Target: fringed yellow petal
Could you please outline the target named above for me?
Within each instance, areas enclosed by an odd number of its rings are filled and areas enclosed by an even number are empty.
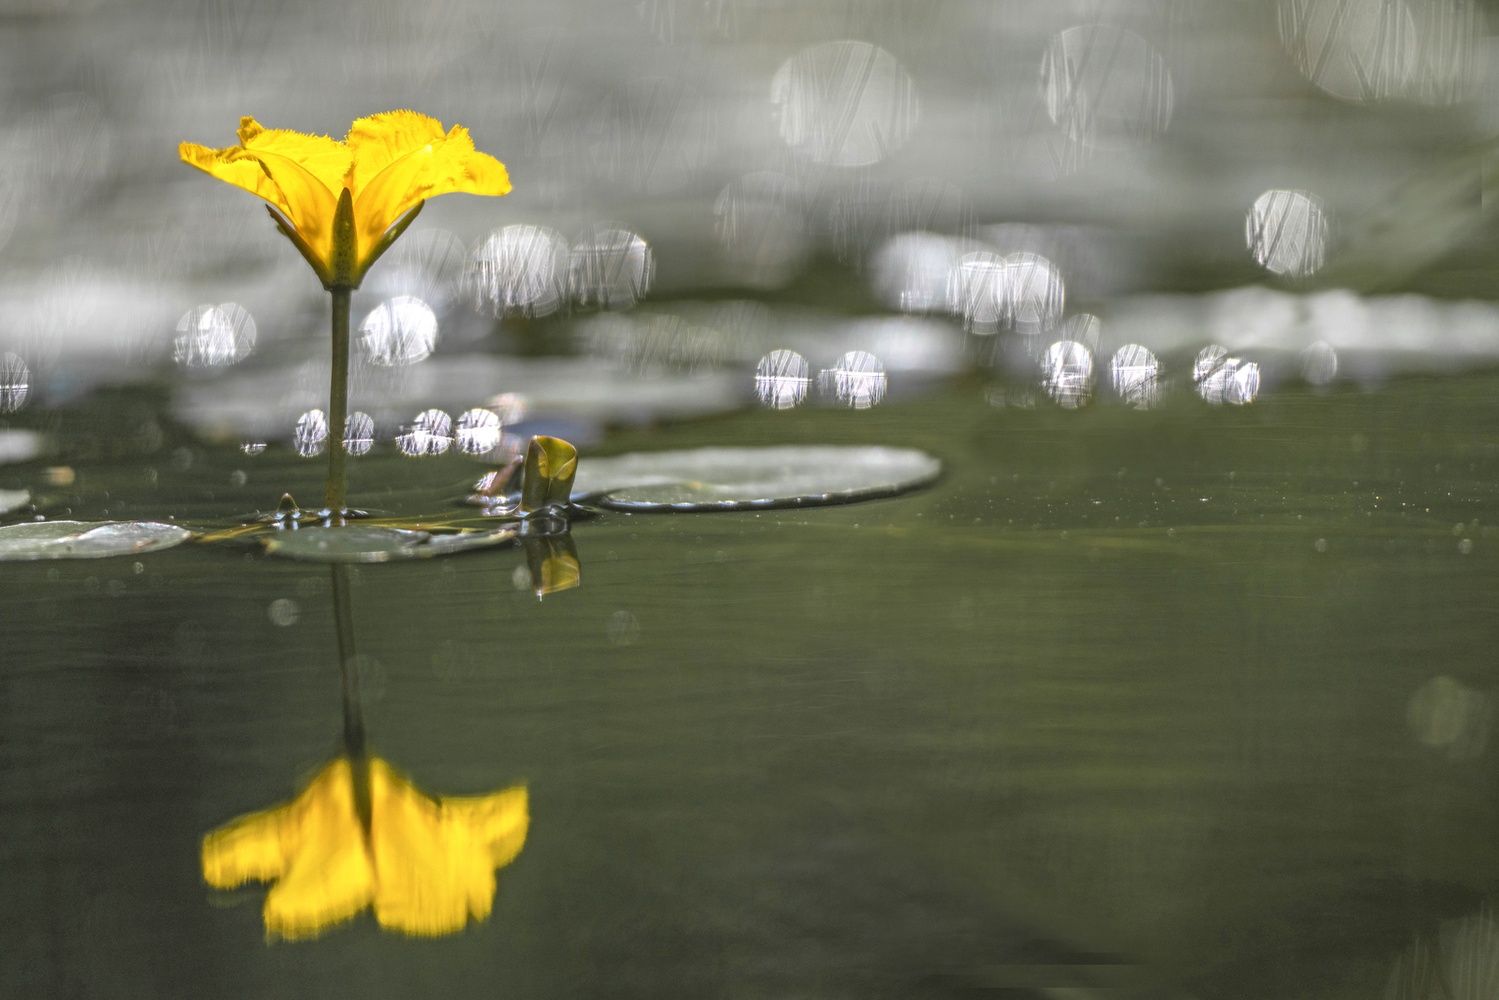
[[[508,174],[499,160],[475,150],[469,132],[460,126],[455,126],[445,135],[435,138],[392,159],[386,159],[388,149],[371,145],[360,148],[381,149],[377,162],[385,159],[385,165],[355,190],[355,210],[361,255],[373,247],[385,230],[409,209],[428,198],[443,194],[463,192],[485,195],[504,195],[511,190]],[[362,155],[356,151],[355,177],[362,174]]]
[[[376,114],[356,120],[351,126],[345,142],[353,157],[353,168],[348,184],[356,195],[366,187],[374,177],[395,161],[433,142],[444,139],[446,134],[441,121],[407,109]]]
[[[337,203],[337,192],[329,189],[310,171],[286,155],[262,149],[245,149],[238,152],[238,158],[256,160],[281,191],[285,214],[308,245],[325,261],[331,263],[331,245],[334,219]]]
[[[179,151],[183,161],[268,200],[295,229],[301,249],[325,282],[356,288],[366,270],[386,244],[380,240],[395,222],[430,196],[455,192],[502,196],[512,189],[504,165],[475,149],[469,133],[459,125],[444,133],[440,121],[411,111],[393,111],[359,119],[352,125],[346,142],[285,130],[266,129],[251,117],[242,118],[238,132],[242,145],[218,150],[183,142]],[[353,258],[339,257],[332,246],[335,211],[341,194],[347,189],[353,199],[355,250]]]
[[[320,136],[279,129],[265,129],[251,117],[243,117],[238,132],[243,148],[260,153],[272,153],[286,158],[312,174],[335,199],[346,183],[353,158],[352,150],[344,143],[325,136]]]
[[[184,141],[179,147],[179,155],[183,161],[217,178],[246,190],[273,204],[285,214],[289,212],[289,206],[281,191],[258,161],[243,157],[241,146],[217,150]]]
[[[184,142],[178,151],[185,161],[263,198],[278,208],[325,265],[329,260],[333,213],[352,160],[348,148],[333,139],[282,130],[266,130],[250,117],[244,117],[239,128],[240,146],[214,150]]]
[[[494,869],[510,861],[523,845],[526,825],[525,790],[519,787],[477,800],[432,800],[377,760],[371,766],[372,833],[378,888],[374,903],[375,915],[382,926],[414,936],[438,936],[460,931],[470,919],[484,919],[491,911],[495,887]],[[480,809],[469,803],[488,803]],[[498,852],[492,844],[502,842]]]

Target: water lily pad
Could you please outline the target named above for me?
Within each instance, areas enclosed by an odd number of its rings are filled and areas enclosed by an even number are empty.
[[[425,531],[355,523],[341,526],[309,527],[279,532],[265,541],[268,554],[300,560],[335,563],[377,563],[399,560],[437,557],[499,546],[512,542],[516,534],[513,529],[437,534]]]
[[[605,507],[627,510],[728,510],[823,505],[890,496],[931,483],[941,472],[940,460],[920,450],[885,447],[786,446],[757,448],[706,448],[580,460],[572,496]]]
[[[0,561],[25,561],[51,559],[90,559],[132,555],[173,547],[191,537],[192,532],[176,525],[154,522],[105,522],[43,521],[0,527]]]
[[[0,514],[6,514],[25,506],[31,502],[31,492],[25,489],[17,490],[6,490],[0,489]]]

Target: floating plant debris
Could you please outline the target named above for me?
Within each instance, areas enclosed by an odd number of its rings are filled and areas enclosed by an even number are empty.
[[[54,559],[91,559],[138,554],[172,547],[192,537],[192,532],[176,525],[145,521],[95,522],[61,521],[26,522],[0,528],[0,561],[28,561]]]
[[[785,446],[777,447],[703,448],[580,460],[572,494],[574,499],[620,510],[730,510],[834,504],[894,495],[928,484],[940,474],[941,462],[920,450],[874,446]]]

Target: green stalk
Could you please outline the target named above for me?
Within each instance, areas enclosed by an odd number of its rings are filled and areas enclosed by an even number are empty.
[[[346,507],[347,477],[347,454],[344,442],[344,431],[347,418],[351,288],[339,286],[330,289],[332,297],[332,314],[331,329],[332,341],[328,425],[329,470],[326,487],[326,505],[335,521]]]

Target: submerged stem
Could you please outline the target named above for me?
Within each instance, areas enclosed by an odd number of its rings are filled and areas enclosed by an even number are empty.
[[[329,468],[326,490],[326,505],[336,519],[346,506],[347,474],[347,455],[344,443],[344,433],[347,414],[351,287],[331,287],[332,303],[331,333],[332,341],[328,425]]]

